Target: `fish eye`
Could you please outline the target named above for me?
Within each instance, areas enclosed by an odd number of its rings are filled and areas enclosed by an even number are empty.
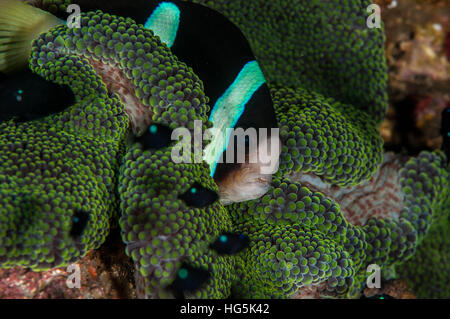
[[[231,233],[225,232],[220,235],[210,246],[211,249],[215,250],[218,254],[223,255],[229,255],[236,254],[240,252],[249,246],[250,240],[248,236],[244,234],[235,233]]]
[[[89,213],[85,211],[76,210],[72,218],[72,226],[70,232],[70,236],[75,239],[81,236],[87,225],[89,220]]]
[[[179,299],[184,299],[184,294],[187,290],[187,292],[193,291],[198,289],[209,280],[210,276],[210,272],[204,268],[196,267],[183,263],[176,273],[176,278],[168,288],[172,291],[175,297]]]
[[[237,135],[235,142],[238,144],[236,145],[241,145],[245,146],[245,150],[247,153],[250,144],[250,140],[248,135],[246,135],[241,138],[240,139]],[[247,130],[247,128],[242,128],[245,130]]]
[[[169,146],[172,141],[171,137],[172,131],[168,126],[160,124],[154,123],[149,126],[149,127],[142,136],[139,137],[135,140],[142,144],[144,149],[158,149],[163,148]]]
[[[196,182],[184,193],[178,197],[185,202],[189,206],[200,208],[207,206],[212,204],[219,199],[217,192],[206,188]]]

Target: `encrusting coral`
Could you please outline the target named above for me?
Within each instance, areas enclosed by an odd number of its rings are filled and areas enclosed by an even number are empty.
[[[193,131],[194,120],[200,120],[204,129],[211,125],[208,121],[209,105],[200,79],[162,43],[157,36],[132,20],[99,11],[81,13],[81,28],[69,28],[63,24],[53,27],[33,41],[29,62],[30,69],[50,81],[70,86],[77,101],[63,112],[25,123],[11,119],[0,123],[0,267],[24,266],[39,270],[70,264],[101,244],[113,223],[119,222],[127,253],[134,261],[138,296],[143,297],[225,298],[230,296],[259,298],[358,297],[365,285],[367,265],[379,264],[385,278],[395,276],[395,267],[407,261],[409,267],[400,268],[400,274],[422,278],[425,271],[416,264],[429,259],[422,249],[413,257],[417,247],[433,247],[433,264],[446,240],[449,200],[449,170],[443,152],[424,152],[414,159],[382,153],[382,142],[377,130],[386,106],[386,68],[383,55],[383,29],[368,29],[366,23],[368,1],[225,1],[196,1],[219,10],[239,27],[248,39],[267,79],[276,113],[282,146],[278,171],[269,182],[267,193],[257,199],[223,206],[218,199],[219,187],[210,175],[207,163],[174,163],[171,158],[173,145],[168,137],[173,129],[181,126]],[[431,293],[432,284],[417,286],[422,295],[449,297],[447,285]],[[42,1],[35,4],[55,12],[67,5],[67,1]],[[449,280],[436,273],[436,280]],[[0,15],[0,28],[6,19]]]

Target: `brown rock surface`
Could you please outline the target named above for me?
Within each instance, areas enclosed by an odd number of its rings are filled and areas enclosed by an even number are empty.
[[[428,1],[424,0],[399,0],[397,1],[377,1],[382,7],[382,17],[386,30],[386,54],[389,70],[389,85],[390,107],[385,120],[380,127],[380,132],[385,140],[387,149],[397,151],[406,150],[409,154],[413,155],[424,149],[432,150],[440,148],[442,141],[439,133],[442,110],[450,104],[450,2],[445,0]]]
[[[131,260],[125,254],[125,248],[117,231],[115,231],[100,249],[90,252],[78,262],[72,265],[79,266],[81,278],[80,283],[80,288],[69,288],[67,281],[70,275],[74,273],[74,270],[68,272],[66,267],[42,272],[35,272],[28,269],[17,267],[10,269],[0,269],[0,298],[7,299],[60,299],[125,298],[135,298],[135,293],[134,282],[132,277],[133,271]]]
[[[380,295],[384,294],[392,297],[396,299],[417,299],[413,293],[404,280],[396,279],[382,284],[380,289],[372,288],[365,288],[363,293],[365,297],[372,297],[376,295]]]

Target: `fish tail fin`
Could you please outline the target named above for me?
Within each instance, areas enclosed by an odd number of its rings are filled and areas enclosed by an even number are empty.
[[[29,5],[27,5],[18,0],[0,0],[0,72],[7,73],[11,73],[18,69],[26,67],[27,65],[32,43],[32,41],[38,37],[40,33],[45,32],[51,28],[62,23],[60,19],[47,12]]]

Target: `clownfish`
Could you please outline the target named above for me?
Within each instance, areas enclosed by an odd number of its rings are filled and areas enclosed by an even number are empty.
[[[77,0],[83,13],[99,9],[110,14],[130,17],[138,23],[151,30],[160,38],[181,61],[186,63],[203,82],[205,95],[209,97],[210,107],[209,120],[219,133],[213,137],[212,142],[206,147],[203,160],[209,165],[211,175],[220,187],[220,198],[223,203],[237,202],[260,197],[268,190],[273,169],[262,173],[258,155],[256,163],[248,160],[258,154],[260,146],[266,143],[270,145],[276,144],[278,136],[271,136],[271,128],[278,128],[272,99],[263,73],[245,37],[237,27],[215,10],[196,4],[179,1],[154,1],[140,0],[129,2],[114,0],[97,1],[93,0]],[[17,10],[27,10],[40,17],[39,29],[30,27],[28,39],[22,39],[23,45],[19,47],[0,41],[0,70],[5,78],[3,92],[15,90],[23,96],[33,93],[34,84],[44,85],[50,83],[26,70],[19,69],[27,65],[30,43],[39,33],[44,32],[53,26],[65,23],[66,16],[57,17],[38,9],[20,5]],[[208,281],[212,274],[205,269],[187,264],[182,264],[178,270],[177,276],[170,286],[176,297],[183,298],[184,292],[196,290]],[[210,244],[209,248],[215,250],[218,255],[231,255],[239,253],[250,245],[250,238],[244,234],[224,232]],[[190,206],[199,207],[207,207],[218,200],[217,194],[203,187],[199,184],[194,184],[188,191],[179,197]],[[144,147],[162,148],[170,143],[170,129],[152,122],[143,137],[147,143]],[[28,108],[39,108],[39,114],[31,114],[23,119],[30,120],[53,113],[40,104],[39,100],[21,105],[22,109],[13,113],[16,103],[22,103],[23,98],[16,98],[16,102],[10,102],[0,113],[6,117],[14,115],[19,116],[26,113]],[[77,211],[72,220],[70,236],[76,239],[80,236],[90,221],[86,212]],[[227,133],[229,128],[256,129],[256,143],[253,136],[243,137],[238,143],[234,143],[235,136]],[[236,163],[236,158],[242,155],[235,152],[228,153],[228,149],[239,150],[239,143],[245,145],[244,163]],[[51,87],[44,93],[50,97],[56,91],[65,88]],[[0,14],[0,33],[4,21],[9,19],[8,13]],[[274,153],[270,154],[277,162],[280,150],[279,146]],[[21,81],[23,86],[27,80],[30,84],[23,88],[18,88]],[[266,129],[266,135],[260,135],[260,129]],[[225,157],[225,163],[220,162],[221,156]],[[15,76],[22,80],[11,81]]]
[[[129,2],[118,0],[77,0],[82,12],[93,11],[99,9],[107,13],[129,17],[153,31],[181,61],[185,62],[203,82],[205,95],[209,98],[210,110],[209,119],[212,123],[216,133],[209,144],[205,147],[203,159],[208,163],[211,175],[219,186],[221,201],[225,204],[258,198],[267,191],[272,175],[277,169],[280,149],[278,136],[272,136],[272,129],[278,128],[271,95],[263,73],[255,58],[247,39],[237,27],[220,13],[210,8],[198,4],[176,0],[170,1],[154,1],[140,0]],[[38,28],[29,26],[29,37],[28,42],[22,39],[20,46],[10,44],[12,49],[0,50],[0,75],[3,79],[0,83],[0,96],[4,102],[0,111],[0,121],[13,117],[24,120],[31,120],[64,110],[75,100],[68,88],[48,82],[26,70],[6,75],[26,64],[31,42],[39,33],[59,24],[65,24],[69,14],[57,17],[40,9],[32,8],[34,15],[39,14],[41,20]],[[7,11],[0,15],[0,33],[4,21],[10,18]],[[167,136],[157,136],[157,140],[167,141]],[[0,46],[7,47],[8,43],[0,42]],[[148,129],[147,136],[155,133]],[[163,134],[164,130],[158,130],[157,134]],[[265,154],[263,162],[261,154]],[[261,168],[269,163],[269,167]],[[19,80],[11,81],[15,77]]]
[[[130,17],[155,33],[181,61],[185,62],[203,82],[205,95],[209,98],[211,108],[209,118],[218,132],[204,150],[204,160],[209,164],[211,175],[219,186],[221,202],[226,204],[259,198],[268,190],[272,174],[276,172],[281,149],[278,136],[270,133],[278,127],[273,104],[266,80],[247,40],[239,28],[217,11],[198,4],[180,1],[152,1],[140,0],[128,3],[118,0],[107,1],[99,0],[81,0],[77,2],[83,11],[101,10],[111,14]],[[147,132],[146,137],[151,138],[151,132]],[[268,134],[260,135],[260,129]]]

